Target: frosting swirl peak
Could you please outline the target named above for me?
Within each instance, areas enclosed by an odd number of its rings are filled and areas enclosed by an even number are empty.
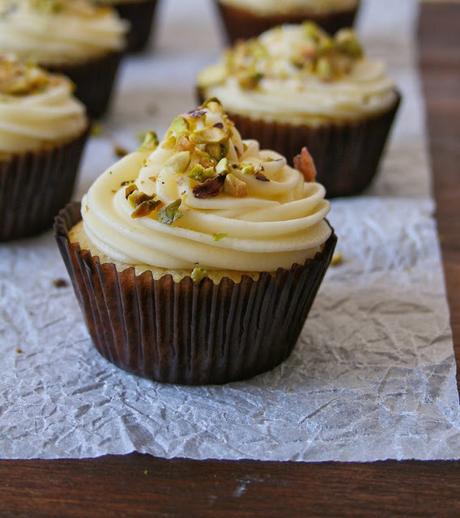
[[[315,182],[307,182],[299,171],[288,166],[285,158],[272,151],[260,150],[257,141],[243,140],[217,100],[210,100],[197,109],[175,118],[160,145],[153,134],[149,134],[146,142],[140,149],[124,158],[103,174],[91,187],[82,204],[82,214],[85,232],[92,243],[106,255],[122,263],[169,269],[193,270],[197,265],[208,270],[226,270],[244,272],[275,271],[278,267],[288,268],[315,255],[330,236],[331,230],[324,218],[329,210],[324,188]]]

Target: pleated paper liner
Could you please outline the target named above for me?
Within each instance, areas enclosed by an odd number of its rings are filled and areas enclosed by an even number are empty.
[[[309,14],[284,14],[261,16],[241,7],[226,5],[218,0],[214,0],[220,14],[226,34],[228,43],[233,44],[240,39],[247,39],[255,37],[272,28],[284,24],[299,24],[309,20],[316,23],[329,33],[333,34],[342,28],[353,27],[359,7],[359,5],[355,8],[324,14],[313,13]]]
[[[136,1],[124,1],[112,5],[118,12],[121,18],[128,20],[131,26],[127,40],[127,50],[130,52],[139,52],[145,49],[154,30],[154,20],[157,12],[158,0],[140,0]]]
[[[325,186],[328,197],[350,196],[359,194],[371,184],[377,172],[393,123],[401,102],[401,95],[397,91],[397,99],[394,105],[383,113],[353,122],[329,123],[318,126],[297,125],[263,120],[227,112],[244,138],[258,140],[262,148],[275,150],[287,158],[292,163],[294,157],[306,146],[313,157],[318,171],[317,181]],[[202,103],[205,98],[203,91],[198,88],[198,97]]]
[[[0,241],[6,241],[35,235],[51,227],[57,214],[70,200],[73,192],[83,150],[87,139],[88,131],[70,142],[46,150],[13,155],[4,159],[0,159]]]
[[[81,220],[80,204],[72,203],[60,212],[55,223],[56,238],[95,346],[101,355],[121,368],[141,376],[162,382],[192,385],[205,384],[220,384],[249,378],[274,368],[289,356],[295,345],[329,264],[336,244],[334,232],[322,251],[303,265],[294,265],[290,270],[280,269],[274,273],[262,273],[257,281],[245,275],[238,284],[225,277],[216,285],[208,277],[195,284],[189,276],[176,283],[170,274],[155,280],[149,270],[137,276],[133,267],[120,272],[113,263],[101,263],[99,258],[69,240],[68,231]]]
[[[123,53],[121,52],[112,52],[103,56],[89,60],[83,63],[75,64],[68,64],[44,66],[50,71],[66,75],[73,81],[76,86],[75,96],[85,105],[90,116],[94,118],[98,118],[104,115],[108,110],[115,84],[117,74]]]

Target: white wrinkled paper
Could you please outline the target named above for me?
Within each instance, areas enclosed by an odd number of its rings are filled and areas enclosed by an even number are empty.
[[[335,201],[331,219],[339,234],[338,250],[344,254],[344,264],[329,271],[294,354],[280,367],[251,381],[220,387],[187,388],[157,384],[125,373],[101,358],[92,346],[71,287],[54,288],[52,280],[67,275],[51,234],[0,247],[0,458],[78,458],[138,451],[164,457],[314,461],[370,461],[380,459],[451,459],[460,457],[460,420],[451,332],[431,197],[422,99],[415,69],[414,40],[416,1],[372,0],[366,3],[361,25],[370,53],[388,61],[405,97],[390,150],[379,180],[366,197]],[[113,161],[112,143],[134,147],[137,131],[149,128],[164,130],[172,116],[195,105],[191,88],[196,72],[219,53],[218,34],[211,3],[195,0],[169,0],[163,3],[158,51],[153,55],[133,57],[125,64],[113,113],[105,124],[103,137],[92,140],[87,151],[79,193],[85,192],[93,179]]]

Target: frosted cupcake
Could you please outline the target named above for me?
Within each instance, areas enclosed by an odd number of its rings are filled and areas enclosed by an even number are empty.
[[[76,95],[87,107],[90,114],[95,117],[103,115],[108,107],[115,79],[125,43],[126,23],[120,19],[114,10],[108,7],[96,7],[88,0],[0,0],[0,52],[14,53],[21,59],[34,62],[52,71],[67,75],[76,84]]]
[[[151,37],[158,5],[158,0],[96,0],[100,5],[109,5],[116,9],[122,19],[128,20],[130,27],[127,37],[127,50],[131,52],[138,52],[144,50],[148,43]]]
[[[69,80],[61,76],[52,75],[37,67],[18,63],[14,58],[0,55],[0,242],[35,234],[50,226],[59,209],[65,206],[70,200],[87,134],[88,123],[83,105],[72,96],[73,86]]]
[[[57,218],[55,228],[60,249],[69,271],[93,341],[101,354],[122,368],[159,381],[187,384],[223,383],[250,377],[274,367],[288,357],[295,344],[331,259],[337,238],[325,218],[329,210],[324,188],[314,181],[315,171],[307,150],[303,150],[302,173],[290,167],[282,156],[275,152],[261,149],[255,140],[242,140],[239,133],[218,102],[211,100],[196,110],[176,118],[159,146],[155,135],[149,133],[143,146],[111,167],[97,179],[79,205],[69,205]]]
[[[367,187],[375,176],[401,97],[393,80],[388,76],[384,64],[366,57],[362,47],[353,31],[343,29],[331,38],[314,24],[306,23],[301,25],[287,25],[270,30],[258,38],[238,44],[225,55],[221,62],[204,70],[197,79],[200,97],[217,96],[245,136],[259,140],[262,146],[274,149],[290,159],[304,146],[308,147],[317,165],[320,182],[324,184],[330,196],[357,194]]]
[[[229,0],[215,0],[222,18],[228,39],[231,43],[235,43],[238,39],[247,39],[255,37],[272,28],[284,24],[298,24],[308,20],[316,23],[329,33],[333,34],[340,29],[353,26],[360,4],[360,0]]]

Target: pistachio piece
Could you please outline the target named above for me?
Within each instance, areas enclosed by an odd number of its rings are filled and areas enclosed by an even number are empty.
[[[164,224],[168,225],[172,225],[176,221],[184,215],[179,209],[183,200],[179,199],[160,209],[158,216],[158,221]]]
[[[220,175],[213,178],[211,178],[200,184],[193,189],[193,193],[196,198],[200,199],[204,199],[217,196],[222,190],[225,182],[225,175]]]
[[[216,242],[220,241],[229,235],[226,233],[214,233],[212,237],[214,242],[215,240]]]
[[[174,134],[176,137],[187,134],[189,131],[189,124],[187,120],[182,116],[179,116],[174,119],[169,128],[168,133]]]
[[[155,150],[158,146],[159,144],[159,140],[157,134],[153,131],[147,131],[141,136],[142,140],[141,146],[140,146],[139,150],[146,151],[151,151]]]
[[[205,128],[194,132],[191,137],[192,141],[198,144],[221,143],[228,139],[228,135],[226,131],[222,129],[215,127]]]
[[[137,189],[136,185],[134,183],[132,184],[127,186],[125,190],[125,198],[128,199],[130,195],[134,193]],[[124,183],[123,181],[122,185],[123,187],[123,183]]]
[[[193,281],[193,282],[198,283],[202,280],[208,276],[208,272],[204,269],[200,267],[197,265],[193,270],[191,273],[191,277]]]
[[[238,178],[235,174],[229,173],[225,178],[224,188],[224,192],[234,197],[241,198],[247,196],[248,192],[248,188],[246,183]]]
[[[321,80],[326,81],[331,80],[333,75],[333,69],[330,61],[326,58],[323,57],[318,60],[316,67],[316,72],[318,76],[319,76]]]
[[[313,159],[311,155],[306,147],[304,147],[299,155],[294,157],[294,166],[298,171],[302,173],[304,177],[306,182],[314,182],[317,176],[317,172],[315,164]]]
[[[229,172],[229,162],[227,158],[222,158],[218,163],[216,166],[216,173],[219,174],[225,174]]]
[[[238,76],[238,82],[241,88],[247,90],[251,90],[257,88],[260,82],[264,77],[262,73],[255,71],[243,71]]]
[[[190,171],[188,175],[190,178],[201,183],[205,181],[211,177],[215,174],[215,168],[206,168],[199,164],[195,164]]]
[[[247,163],[242,163],[241,166],[241,170],[242,174],[249,175],[253,175],[256,173],[256,169],[254,165],[255,164]]]
[[[256,172],[255,174],[255,178],[260,181],[266,182],[270,182],[269,178],[267,178],[264,174],[260,172]]]
[[[335,35],[336,42],[338,49],[353,58],[361,58],[364,53],[363,48],[357,37],[356,33],[352,30],[348,29],[342,29]]]
[[[212,158],[216,160],[217,161],[219,161],[226,156],[227,151],[227,147],[225,144],[221,143],[211,143],[206,146],[206,150]]]
[[[149,199],[151,200],[146,200],[141,203],[134,211],[131,215],[131,218],[135,219],[148,216],[152,214],[161,204],[161,200],[155,200]]]
[[[129,194],[127,198],[130,204],[133,208],[136,208],[145,201],[149,201],[153,198],[152,197],[143,192],[139,191],[136,189],[135,191],[130,194]]]

